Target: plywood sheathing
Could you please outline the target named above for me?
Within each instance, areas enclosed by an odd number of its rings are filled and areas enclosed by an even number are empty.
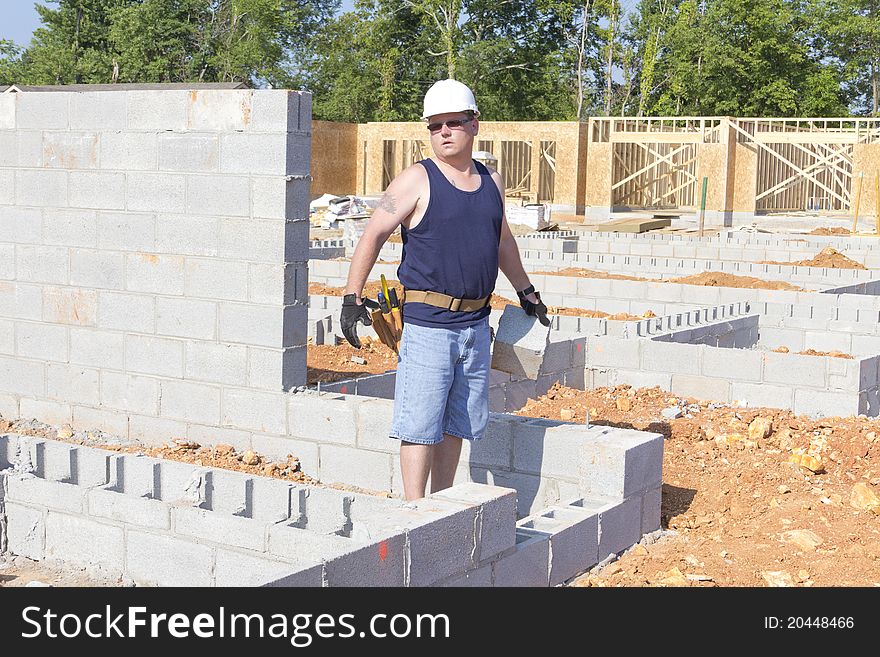
[[[310,188],[312,200],[326,193],[338,195],[355,194],[357,182],[357,138],[358,124],[318,121],[312,121],[312,165],[311,170],[312,180]]]
[[[878,201],[876,188],[875,176],[880,175],[880,142],[871,144],[855,144],[853,148],[853,161],[852,208],[854,212],[854,204],[858,183],[858,177],[860,173],[864,173],[862,184],[859,212],[861,218],[869,217],[873,223]],[[860,221],[860,230],[864,228]]]

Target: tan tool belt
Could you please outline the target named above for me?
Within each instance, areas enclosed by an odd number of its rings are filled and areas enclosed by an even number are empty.
[[[404,289],[402,302],[409,302],[424,303],[433,306],[450,310],[450,311],[471,312],[479,310],[487,306],[491,298],[491,295],[480,299],[463,299],[432,291],[410,290]]]

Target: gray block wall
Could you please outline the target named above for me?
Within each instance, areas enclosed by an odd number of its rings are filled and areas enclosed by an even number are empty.
[[[0,107],[0,393],[4,416],[35,414],[43,421],[68,422],[130,436],[204,433],[207,428],[238,430],[243,397],[305,384],[311,97],[305,92],[238,90],[158,91],[28,92],[7,95]]]

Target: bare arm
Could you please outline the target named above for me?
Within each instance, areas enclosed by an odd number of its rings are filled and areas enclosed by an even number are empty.
[[[426,178],[423,166],[413,165],[402,172],[391,182],[369,220],[352,256],[346,287],[345,294],[355,294],[360,302],[363,288],[380,252],[381,248],[388,238],[413,212],[420,198],[422,180]]]
[[[530,286],[530,280],[523,267],[517,244],[507,222],[505,212],[502,217],[501,231],[499,247],[499,267],[517,292]],[[499,173],[492,171],[492,178],[500,190],[502,201],[505,197],[504,184]],[[537,303],[537,299],[533,293],[525,297],[533,303]]]

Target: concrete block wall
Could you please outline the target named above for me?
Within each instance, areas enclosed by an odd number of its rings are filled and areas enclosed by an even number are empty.
[[[288,482],[9,434],[0,436],[0,525],[3,529],[3,552],[35,559],[59,560],[145,585],[174,586],[318,586],[553,585],[594,565],[598,546],[619,552],[638,540],[642,532],[659,528],[659,497],[650,492],[659,487],[663,438],[631,431],[625,436],[606,429],[592,440],[565,444],[583,475],[577,494],[590,496],[570,504],[579,522],[553,525],[544,522],[536,532],[519,528],[535,522],[517,523],[517,493],[509,488],[466,482],[413,502],[292,484]],[[558,519],[566,511],[548,510],[542,517]],[[639,533],[631,536],[635,512]],[[592,513],[592,522],[579,520]]]
[[[0,387],[10,416],[27,415],[49,422],[66,421],[133,437],[244,429],[234,417],[243,397],[305,384],[311,96],[306,92],[229,90],[142,91],[19,93],[0,106],[0,277]]]

